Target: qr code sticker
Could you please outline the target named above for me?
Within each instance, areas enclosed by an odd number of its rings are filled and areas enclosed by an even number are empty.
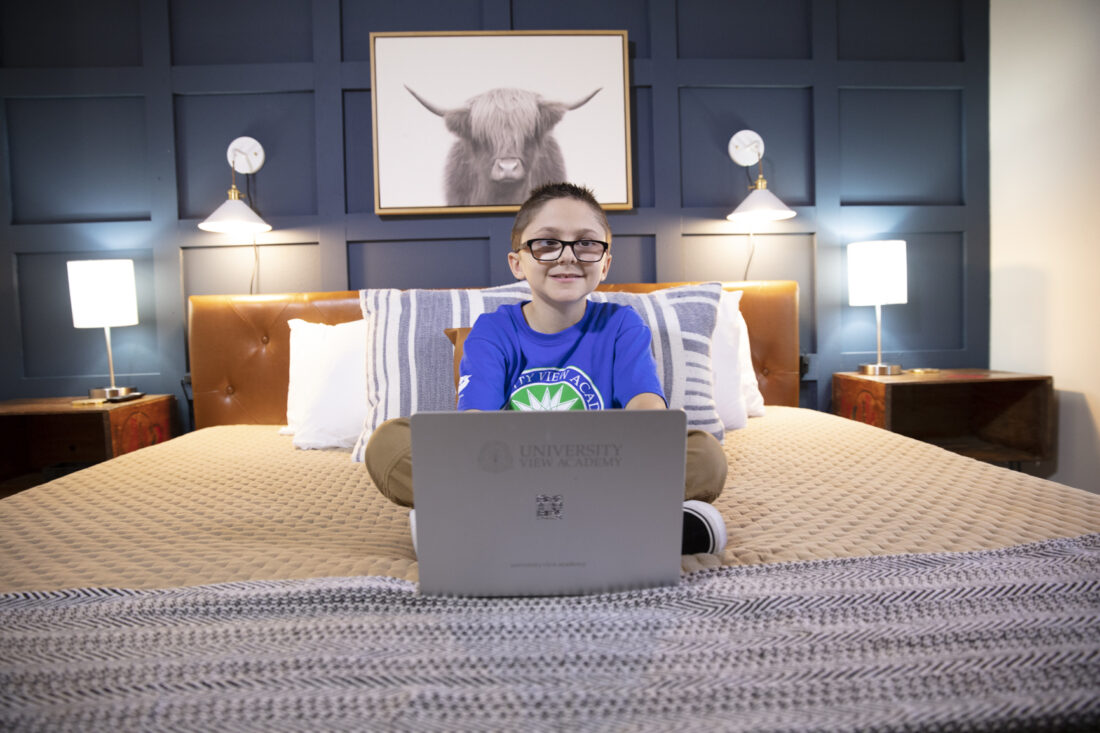
[[[563,495],[552,495],[540,494],[536,496],[536,514],[538,519],[563,519]]]

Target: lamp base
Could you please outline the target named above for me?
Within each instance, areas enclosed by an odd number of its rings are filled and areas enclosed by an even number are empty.
[[[104,387],[89,390],[89,395],[91,399],[114,400],[118,400],[127,398],[132,399],[142,396],[135,387]]]
[[[859,373],[863,375],[885,376],[894,375],[899,375],[902,371],[900,365],[880,363],[862,364],[859,367]]]

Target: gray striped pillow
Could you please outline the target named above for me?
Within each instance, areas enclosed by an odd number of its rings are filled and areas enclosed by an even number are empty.
[[[630,305],[637,311],[652,332],[652,347],[660,380],[670,407],[685,409],[688,427],[709,432],[721,441],[724,436],[724,426],[717,412],[712,381],[711,339],[717,321],[722,285],[716,282],[660,290],[649,293],[595,292],[588,296],[590,300]]]
[[[385,420],[422,411],[454,410],[453,349],[444,329],[471,326],[481,313],[494,311],[501,305],[530,300],[530,289],[526,282],[521,281],[504,286],[482,289],[422,290],[374,289],[360,291],[360,303],[367,326],[366,373],[367,412],[362,432],[352,451],[352,460],[362,463],[367,440],[375,428]]]
[[[518,282],[504,286],[477,290],[416,290],[376,289],[360,291],[360,301],[367,328],[366,370],[367,413],[362,432],[352,452],[352,459],[362,463],[366,444],[373,430],[385,420],[422,411],[454,410],[453,348],[443,329],[471,326],[480,314],[493,311],[502,305],[531,299],[527,282]],[[670,406],[684,408],[691,428],[703,429],[722,440],[723,426],[716,412],[711,381],[710,337],[714,329],[721,292],[719,282],[701,285],[677,287],[645,294],[596,292],[589,297],[594,300],[632,305],[653,332],[653,349],[660,379]]]

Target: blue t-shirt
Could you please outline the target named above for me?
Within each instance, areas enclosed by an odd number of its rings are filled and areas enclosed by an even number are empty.
[[[651,350],[651,332],[632,307],[609,303],[588,302],[583,319],[569,328],[554,334],[539,333],[529,327],[522,312],[522,304],[506,305],[478,318],[465,341],[460,368],[458,409],[500,410],[555,410],[622,408],[636,395],[649,392],[664,397]]]

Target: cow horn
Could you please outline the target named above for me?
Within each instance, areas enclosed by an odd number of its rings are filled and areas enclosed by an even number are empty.
[[[567,105],[567,110],[573,110],[578,108],[588,102],[592,98],[600,91],[603,89],[600,87],[595,90],[579,101],[571,105]]]
[[[442,117],[446,115],[447,110],[443,109],[432,104],[426,100],[406,85],[403,86],[424,106],[430,111],[437,115]]]

